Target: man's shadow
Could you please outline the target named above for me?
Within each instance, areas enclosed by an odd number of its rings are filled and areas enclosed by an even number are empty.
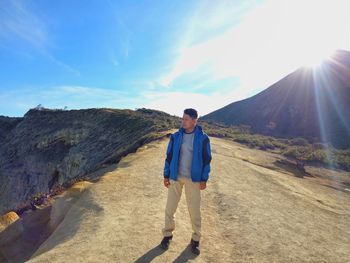
[[[196,258],[198,255],[193,254],[191,251],[191,246],[189,243],[187,246],[181,253],[173,262],[174,263],[183,263],[188,261],[188,260]]]
[[[166,252],[166,250],[162,249],[158,244],[157,246],[153,248],[136,260],[134,263],[147,263],[151,262],[154,258]],[[184,263],[191,259],[193,259],[198,256],[194,254],[191,251],[191,245],[189,244],[173,262],[174,263]]]

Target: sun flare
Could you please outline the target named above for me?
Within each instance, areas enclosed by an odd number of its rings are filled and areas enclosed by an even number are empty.
[[[303,55],[302,64],[301,66],[305,67],[312,68],[320,67],[326,60],[330,59],[333,54],[335,51],[335,49],[325,49],[321,50],[313,49],[314,50],[309,50],[304,53]]]

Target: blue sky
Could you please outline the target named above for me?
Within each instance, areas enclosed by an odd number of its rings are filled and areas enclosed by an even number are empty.
[[[23,116],[29,109],[41,104],[45,107],[74,109],[107,107],[133,109],[143,107],[158,109],[181,117],[184,107],[195,107],[203,115],[230,103],[256,94],[300,66],[315,63],[337,48],[349,49],[349,30],[347,26],[348,1],[266,1],[262,0],[228,1],[114,1],[110,0],[72,1],[47,1],[43,0],[29,1],[0,0],[0,115],[11,116]]]

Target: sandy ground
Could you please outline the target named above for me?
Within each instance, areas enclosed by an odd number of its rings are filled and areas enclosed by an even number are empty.
[[[127,156],[117,165],[107,167],[96,175],[104,175],[80,193],[79,199],[71,206],[63,220],[52,234],[36,251],[29,262],[266,262],[350,262],[350,193],[345,187],[350,181],[350,173],[332,172],[322,169],[315,169],[311,172],[325,175],[321,176],[299,178],[275,164],[278,155],[248,148],[233,142],[211,137],[212,153],[212,169],[206,189],[202,191],[202,225],[201,254],[197,256],[191,254],[188,245],[192,232],[190,220],[183,192],[175,218],[176,224],[173,241],[166,252],[157,247],[162,238],[161,230],[163,226],[167,191],[163,184],[162,172],[168,139],[153,142],[140,148],[137,152]],[[339,187],[330,187],[334,183]]]

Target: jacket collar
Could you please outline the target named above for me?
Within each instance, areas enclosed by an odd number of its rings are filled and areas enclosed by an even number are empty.
[[[195,127],[194,131],[195,133],[199,133],[202,132],[202,127],[201,126],[197,124]],[[179,132],[183,133],[181,134],[185,133],[185,130],[182,126],[180,129],[179,127]]]

